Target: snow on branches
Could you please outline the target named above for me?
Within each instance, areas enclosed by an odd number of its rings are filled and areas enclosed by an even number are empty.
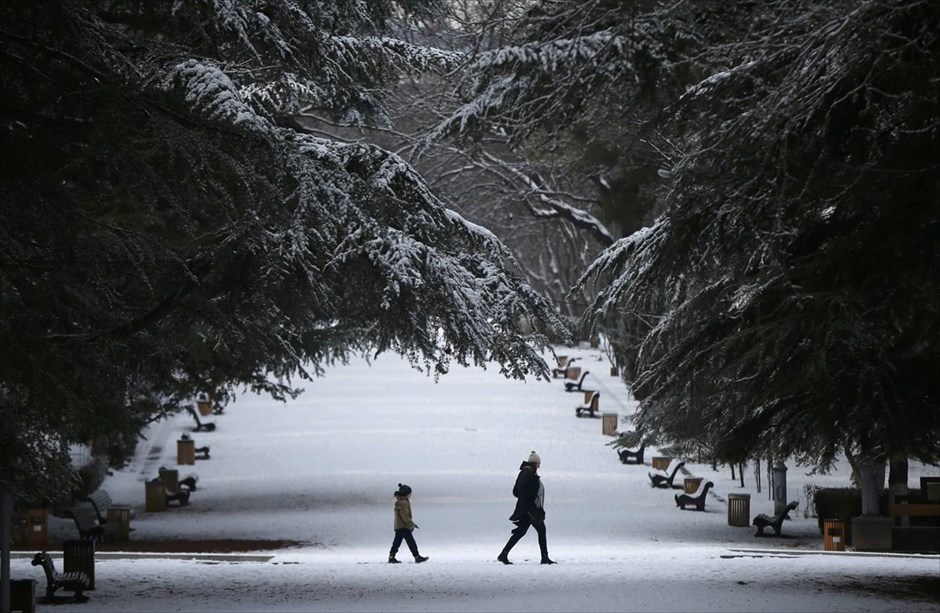
[[[271,125],[261,117],[247,104],[243,100],[238,89],[226,73],[214,66],[202,63],[194,59],[189,59],[171,68],[163,84],[168,90],[177,86],[181,88],[183,97],[192,112],[204,117],[211,122],[225,124],[258,132],[265,132],[271,130]]]
[[[547,375],[547,368],[538,351],[547,333],[565,339],[564,326],[548,303],[535,295],[514,271],[515,263],[493,236],[466,223],[445,208],[411,167],[382,148],[313,138],[289,120],[300,104],[320,104],[334,114],[369,121],[382,116],[381,91],[405,72],[447,67],[456,56],[375,35],[398,3],[297,3],[290,0],[84,3],[66,0],[0,6],[0,85],[6,93],[0,123],[9,128],[2,143],[0,230],[5,257],[0,289],[5,298],[0,328],[17,333],[4,339],[18,363],[3,370],[0,389],[6,390],[1,448],[20,435],[34,438],[32,415],[41,414],[43,427],[63,441],[128,435],[201,392],[220,395],[242,385],[283,398],[298,393],[289,382],[357,350],[395,350],[440,373],[450,361],[497,362],[508,376]],[[36,465],[55,466],[60,459],[46,449]],[[408,0],[405,8],[434,3]]]

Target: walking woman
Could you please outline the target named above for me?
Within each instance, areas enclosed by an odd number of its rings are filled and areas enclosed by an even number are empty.
[[[512,564],[508,557],[509,552],[526,533],[530,526],[534,527],[538,535],[538,539],[541,555],[541,564],[556,564],[548,555],[547,542],[545,525],[544,496],[544,488],[537,472],[541,462],[537,453],[533,450],[527,460],[522,463],[513,490],[513,494],[517,499],[515,510],[509,519],[516,524],[508,541],[497,559],[504,564]]]

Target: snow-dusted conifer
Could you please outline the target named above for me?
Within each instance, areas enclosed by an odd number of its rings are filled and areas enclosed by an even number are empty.
[[[382,122],[381,90],[404,72],[450,67],[455,56],[386,37],[384,27],[390,17],[424,16],[437,2],[186,1],[146,2],[14,2],[0,8],[0,85],[3,89],[0,227],[3,359],[0,368],[2,465],[12,467],[18,495],[44,495],[66,487],[65,445],[94,439],[99,446],[135,436],[143,424],[206,390],[223,398],[238,385],[284,397],[296,393],[290,381],[356,350],[400,352],[434,373],[446,372],[449,363],[498,362],[506,376],[544,375],[546,368],[537,350],[547,334],[566,335],[552,308],[520,280],[508,251],[488,232],[447,210],[403,159],[378,147],[321,139],[299,130],[293,117],[302,103],[349,122]]]

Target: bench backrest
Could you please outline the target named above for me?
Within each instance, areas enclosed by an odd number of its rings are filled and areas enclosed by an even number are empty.
[[[97,514],[93,508],[88,505],[80,504],[71,508],[70,512],[81,532],[92,530],[98,526]]]
[[[692,495],[694,497],[700,497],[705,496],[710,488],[714,486],[714,482],[708,481],[703,484],[699,482],[699,486],[696,490]]]
[[[778,522],[782,524],[783,519],[790,520],[789,513],[795,510],[798,506],[798,501],[791,501],[786,507],[783,512],[780,516]]]
[[[596,411],[598,409],[599,397],[600,391],[594,391],[591,397],[590,403],[590,407]]]
[[[98,490],[86,498],[93,506],[99,521],[104,521],[106,520],[109,507],[112,506],[112,500],[108,492],[102,490]]]
[[[192,405],[188,405],[187,404],[186,409],[191,415],[199,426],[200,422],[201,423],[197,412]]]
[[[680,469],[685,465],[685,461],[681,461],[675,458],[673,458],[670,463],[665,472],[670,478],[674,478]]]

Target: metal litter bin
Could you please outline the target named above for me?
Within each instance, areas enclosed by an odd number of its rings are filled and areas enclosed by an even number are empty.
[[[119,528],[116,537],[119,540],[129,540],[131,507],[127,506],[109,506],[107,513],[107,519],[108,523],[113,523],[117,524]]]
[[[652,468],[659,470],[666,470],[669,466],[672,460],[672,457],[666,456],[654,456],[652,459]]]
[[[36,581],[33,579],[26,579],[22,580],[10,580],[10,599],[11,611],[20,611],[23,613],[35,613],[36,609]]]
[[[166,502],[166,491],[163,483],[159,478],[145,482],[146,511],[151,512],[158,512],[165,511],[167,507]]]
[[[168,469],[161,467],[159,470],[159,478],[163,483],[165,490],[175,494],[179,489],[179,471],[176,469]]]
[[[616,434],[618,423],[618,413],[604,413],[602,416],[602,435],[615,436]]]
[[[27,509],[27,531],[26,540],[29,547],[43,549],[47,548],[48,536],[48,509],[42,508]]]
[[[88,576],[89,582],[88,590],[95,590],[95,549],[93,540],[70,540],[63,543],[63,564],[65,572],[71,572],[78,571],[83,572]]]
[[[750,494],[740,494],[732,493],[728,495],[728,525],[738,527],[748,527],[750,524]]]
[[[684,477],[683,488],[684,493],[691,495],[697,492],[704,478],[700,477]]]
[[[195,465],[195,441],[184,435],[185,436],[177,441],[177,464],[182,465]]]
[[[845,524],[843,520],[828,519],[824,521],[824,549],[827,551],[844,551],[845,543]]]

